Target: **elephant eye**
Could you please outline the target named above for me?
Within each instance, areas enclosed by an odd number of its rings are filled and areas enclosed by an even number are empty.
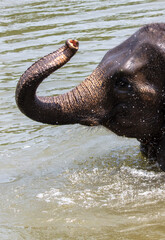
[[[128,89],[128,91],[131,87],[131,85],[126,77],[124,77],[116,79],[115,83],[115,87],[119,89]]]

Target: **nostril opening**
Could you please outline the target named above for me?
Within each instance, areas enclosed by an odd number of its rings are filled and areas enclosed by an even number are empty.
[[[78,47],[78,41],[76,40],[70,40],[70,42],[74,47]]]
[[[66,45],[67,44],[69,48],[76,49],[77,50],[79,46],[79,42],[77,40],[69,39],[66,41]]]

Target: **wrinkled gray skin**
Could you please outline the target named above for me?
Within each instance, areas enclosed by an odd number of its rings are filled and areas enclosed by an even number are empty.
[[[50,74],[65,64],[75,54],[78,49],[78,42],[75,40],[68,40],[65,45],[55,52],[48,55],[33,64],[21,77],[18,83],[16,91],[16,101],[19,108],[25,115],[36,121],[51,124],[69,124],[78,123],[91,126],[96,125],[102,125],[109,129],[118,135],[128,137],[137,138],[141,144],[141,151],[151,160],[158,161],[160,168],[165,171],[165,126],[164,115],[165,93],[165,24],[154,24],[146,25],[118,46],[108,51],[92,74],[79,85],[71,91],[62,95],[51,97],[37,97],[36,91],[40,83]]]

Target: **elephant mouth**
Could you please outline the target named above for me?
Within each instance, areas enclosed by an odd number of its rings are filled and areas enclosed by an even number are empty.
[[[80,124],[88,126],[96,126],[101,125],[100,119],[96,117],[85,117],[87,118],[82,117],[82,118],[79,122]]]
[[[122,126],[122,125],[126,127],[131,127],[132,125],[132,121],[130,120],[131,118],[129,117],[129,120],[128,117],[129,115],[130,117],[130,112],[127,105],[122,103],[123,104],[119,104],[115,106],[111,112],[110,117],[110,121]]]
[[[107,116],[105,120],[104,121],[103,125],[107,128],[114,132],[115,133],[121,136],[134,137],[132,134],[132,129],[136,128],[135,127],[135,125],[133,122],[133,117],[131,112],[130,114],[130,111],[127,105],[125,104],[119,104],[115,106],[114,107]]]

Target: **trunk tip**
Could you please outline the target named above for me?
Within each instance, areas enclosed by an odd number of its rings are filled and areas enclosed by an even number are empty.
[[[66,44],[68,47],[77,51],[79,47],[79,43],[78,40],[68,39],[66,42]]]

